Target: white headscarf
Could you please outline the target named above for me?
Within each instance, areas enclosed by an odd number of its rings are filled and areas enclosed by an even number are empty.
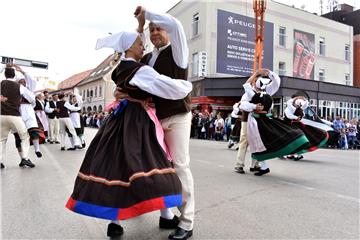
[[[131,47],[134,43],[138,35],[138,34],[134,32],[129,32],[123,31],[97,40],[96,46],[95,48],[96,50],[102,48],[106,47],[107,48],[111,48],[120,53],[123,53]]]
[[[259,77],[256,81],[255,86],[256,84],[256,87],[262,90],[265,90],[266,86],[272,82],[272,80],[268,78]]]

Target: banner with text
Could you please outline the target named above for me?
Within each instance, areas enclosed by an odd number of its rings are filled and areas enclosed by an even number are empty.
[[[244,76],[248,76],[252,74],[253,63],[255,47],[255,20],[254,18],[218,9],[217,20],[217,65],[216,69],[217,73],[224,73]],[[273,70],[273,23],[264,21],[264,38],[263,59],[263,63],[262,67]]]

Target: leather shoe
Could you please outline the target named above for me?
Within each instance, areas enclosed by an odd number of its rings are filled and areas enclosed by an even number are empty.
[[[5,168],[5,166],[2,162],[1,165],[1,169]]]
[[[112,238],[117,237],[122,235],[124,231],[123,229],[124,228],[119,225],[114,223],[109,223],[111,224],[108,224],[107,232],[107,236]]]
[[[36,156],[39,158],[43,157],[42,156],[42,153],[38,151],[39,152],[35,152]]]
[[[270,172],[270,170],[268,167],[267,169],[258,171],[258,172],[253,175],[257,176],[261,176]]]
[[[179,240],[185,240],[191,237],[193,233],[193,230],[188,231],[183,229],[179,227],[175,230],[175,231],[168,236],[168,239]]]
[[[176,215],[172,218],[174,219],[168,219],[161,217],[160,216],[159,223],[159,228],[166,229],[176,229],[178,226],[179,222],[180,222],[178,217]]]
[[[250,168],[250,172],[257,172],[261,170],[261,168],[256,166],[254,168]]]
[[[245,174],[245,172],[243,168],[244,167],[235,167],[235,172],[242,174]]]
[[[19,166],[22,167],[27,166],[31,168],[35,167],[35,164],[32,163],[30,159],[21,159],[21,163],[20,161]]]
[[[298,161],[302,159],[303,157],[303,155],[300,155],[298,156],[293,159],[294,161]]]

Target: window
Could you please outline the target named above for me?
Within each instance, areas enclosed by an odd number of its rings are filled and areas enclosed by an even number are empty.
[[[279,30],[279,45],[283,47],[286,47],[286,28],[284,27],[280,27]]]
[[[346,85],[350,86],[351,84],[350,78],[350,74],[345,74],[345,85]]]
[[[284,75],[282,76],[286,75],[286,71],[285,62],[279,62],[279,75]]]
[[[85,92],[85,90],[83,90],[83,92],[82,97],[85,98],[86,97]]]
[[[193,14],[192,29],[192,35],[193,37],[199,35],[199,15],[197,12],[194,16]]]
[[[320,69],[319,72],[319,81],[324,81],[325,79],[325,70],[324,69]]]
[[[98,87],[96,85],[94,92],[95,93],[94,96],[97,97],[97,91]]]
[[[88,88],[87,91],[87,97],[90,97],[90,92]]]
[[[345,59],[346,61],[350,61],[350,46],[351,45],[347,44],[345,46]]]
[[[100,84],[99,89],[99,97],[102,97],[102,86]]]
[[[199,54],[197,53],[193,53],[192,58],[192,76],[197,76],[198,74],[199,58]]]
[[[320,37],[319,44],[319,55],[325,56],[325,39],[324,37]]]

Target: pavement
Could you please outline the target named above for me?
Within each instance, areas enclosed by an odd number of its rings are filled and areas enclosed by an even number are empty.
[[[360,150],[345,150],[323,149],[305,154],[302,161],[275,159],[269,161],[270,173],[261,177],[254,176],[245,166],[246,174],[238,174],[233,170],[237,150],[226,148],[228,143],[193,139],[190,142],[191,166],[195,183],[195,194],[196,214],[193,240],[208,239],[359,239],[360,198],[359,193],[359,172]],[[64,207],[72,191],[74,181],[86,150],[60,151],[60,145],[41,144],[43,158],[36,158],[32,147],[30,155],[36,167],[32,169],[18,167],[19,161],[12,136],[7,144],[7,153],[4,163],[6,167],[0,171],[1,239],[107,239],[106,232],[108,221],[75,214]],[[158,229],[159,212],[153,212],[121,223],[126,232],[120,239],[166,239],[171,231]],[[88,146],[97,129],[87,128],[85,132]],[[178,209],[173,210],[178,215]],[[247,159],[247,165],[251,159]]]

